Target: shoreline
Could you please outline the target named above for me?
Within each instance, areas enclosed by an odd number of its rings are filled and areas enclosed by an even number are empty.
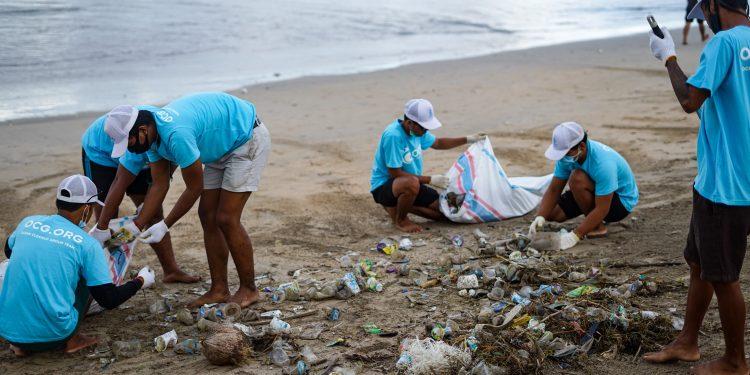
[[[607,41],[614,42],[619,39],[627,39],[642,35],[647,35],[647,31],[638,32],[630,30],[612,35],[598,36],[577,40],[546,43],[515,48],[511,47],[503,50],[451,58],[439,58],[435,60],[411,62],[389,66],[376,66],[359,71],[327,74],[312,74],[292,76],[272,80],[255,82],[221,90],[204,90],[208,91],[221,91],[235,95],[258,87],[285,84],[308,79],[325,79],[349,77],[389,71],[416,66],[462,62],[471,63],[471,60],[490,58],[502,55],[560,47],[582,45]],[[83,117],[97,117],[107,112],[109,108],[99,110],[89,110],[70,113],[66,113],[35,117],[23,117],[6,120],[0,120],[0,127],[7,126],[23,125],[32,123],[61,120],[70,120]],[[152,105],[161,106],[165,105],[171,101],[163,101]],[[672,24],[669,24],[672,29]]]

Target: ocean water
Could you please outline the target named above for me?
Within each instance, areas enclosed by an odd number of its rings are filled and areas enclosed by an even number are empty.
[[[2,0],[0,4],[0,121],[91,111],[105,111],[118,104],[157,104],[193,91],[234,89],[248,84],[313,75],[364,72],[412,63],[482,55],[502,51],[648,31],[644,16],[652,12],[662,24],[674,27],[683,23],[685,0],[410,0],[268,0],[195,0],[173,1],[134,0],[123,2],[96,0]]]

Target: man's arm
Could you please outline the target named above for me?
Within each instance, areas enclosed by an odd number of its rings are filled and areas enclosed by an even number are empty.
[[[396,178],[400,177],[413,176],[418,178],[420,183],[423,184],[428,184],[432,181],[430,176],[420,176],[409,173],[400,168],[388,168],[388,171],[391,177]]]
[[[704,102],[710,95],[710,91],[695,88],[687,83],[688,78],[684,73],[678,63],[676,57],[672,56],[667,60],[666,65],[674,92],[685,113],[692,113],[696,111],[702,106]]]
[[[579,226],[573,231],[578,237],[580,239],[600,225],[606,216],[610,209],[614,193],[603,196],[595,196],[595,207],[585,218]]]
[[[431,147],[431,148],[439,150],[443,150],[450,149],[464,145],[468,143],[467,138],[465,137],[460,137],[458,138],[437,138]]]
[[[171,211],[167,216],[164,221],[167,227],[171,227],[183,216],[191,209],[202,193],[203,189],[203,168],[202,163],[199,159],[186,168],[182,168],[182,175],[186,188],[180,196]]]
[[[129,299],[143,286],[144,282],[140,276],[120,286],[116,286],[112,283],[88,287],[91,295],[98,304],[104,308],[110,310],[115,308]]]
[[[567,180],[553,177],[551,182],[549,186],[545,192],[542,199],[537,215],[545,218],[546,221],[551,219],[550,215],[557,204],[558,200],[562,193],[567,182]]]
[[[6,241],[4,247],[4,252],[6,256],[9,260],[10,256],[11,258],[12,250],[9,244],[9,239],[6,239]]]
[[[136,180],[136,175],[132,174],[127,168],[120,164],[118,167],[114,181],[113,181],[105,201],[105,205],[102,209],[100,216],[98,219],[97,228],[104,230],[108,229],[109,221],[113,219],[125,195],[128,186]]]
[[[152,178],[152,184],[147,193],[144,201],[142,210],[138,216],[134,221],[135,225],[141,230],[145,229],[148,224],[159,211],[169,189],[170,168],[170,164],[166,159],[162,159],[155,162],[150,163],[151,174]]]

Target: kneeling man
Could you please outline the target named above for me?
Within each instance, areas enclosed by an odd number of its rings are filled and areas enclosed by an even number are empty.
[[[553,180],[544,195],[537,215],[528,231],[532,234],[542,227],[547,220],[563,222],[583,214],[585,218],[575,230],[561,237],[561,246],[563,250],[573,247],[586,235],[592,238],[606,235],[607,231],[604,223],[617,222],[627,217],[638,202],[639,195],[634,176],[626,160],[618,153],[604,144],[588,139],[588,135],[579,124],[572,122],[558,124],[553,133],[552,143],[544,154],[547,158],[556,162]],[[566,183],[570,190],[563,193]]]

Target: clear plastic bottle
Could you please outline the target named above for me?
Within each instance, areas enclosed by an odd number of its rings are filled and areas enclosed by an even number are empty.
[[[286,367],[290,365],[290,360],[288,355],[284,349],[284,344],[282,339],[278,339],[273,342],[272,346],[272,350],[270,353],[270,357],[271,361],[274,365],[282,367]]]

